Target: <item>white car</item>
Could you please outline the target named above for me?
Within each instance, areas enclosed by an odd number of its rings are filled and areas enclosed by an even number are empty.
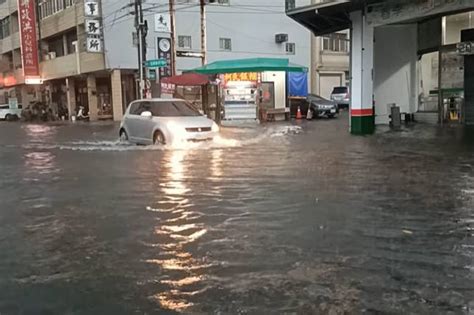
[[[138,144],[173,144],[181,142],[211,140],[219,133],[219,128],[216,123],[201,114],[186,101],[179,99],[144,99],[132,102],[128,107],[125,113],[121,124],[119,133],[121,141],[127,141]]]
[[[21,118],[21,114],[22,108],[21,110],[21,105],[18,105],[18,109],[11,109],[8,104],[3,104],[1,105],[0,106],[0,119],[3,120],[11,121],[20,119]]]
[[[330,99],[338,104],[338,107],[344,107],[348,108],[350,103],[350,95],[349,88],[345,86],[341,86],[337,87],[334,87],[330,97]]]

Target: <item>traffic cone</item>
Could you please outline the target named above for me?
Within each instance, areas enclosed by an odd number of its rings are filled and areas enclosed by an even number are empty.
[[[311,109],[312,108],[308,108],[306,119],[308,120],[312,120],[313,118],[313,113]]]
[[[300,120],[301,118],[302,120],[302,115],[301,110],[299,105],[297,109],[296,119]]]

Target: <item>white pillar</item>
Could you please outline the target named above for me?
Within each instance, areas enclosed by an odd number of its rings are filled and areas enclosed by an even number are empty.
[[[115,121],[121,121],[123,116],[123,99],[122,86],[121,71],[120,69],[113,69],[111,76],[111,89],[112,99],[113,117]]]
[[[350,112],[351,120],[351,133],[356,134],[369,134],[374,132],[373,90],[374,36],[374,30],[372,26],[367,25],[363,11],[356,11],[351,13],[352,28],[351,39],[352,44],[351,51],[351,108]]]

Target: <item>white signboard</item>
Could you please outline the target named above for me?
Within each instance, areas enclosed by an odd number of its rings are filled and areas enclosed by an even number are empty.
[[[437,15],[445,13],[472,9],[473,0],[400,0],[396,1],[380,1],[367,6],[367,24],[369,25],[376,26],[390,24],[410,20]]]
[[[171,21],[170,14],[168,13],[158,13],[160,14],[155,14],[154,18],[155,30],[157,32],[170,33],[171,31]]]
[[[101,24],[99,20],[95,20],[87,19],[85,21],[85,25],[86,33],[89,35],[100,35],[101,33]]]
[[[99,15],[99,3],[95,1],[85,1],[84,4],[84,12],[85,16],[90,17],[98,17]]]
[[[87,38],[87,51],[90,52],[99,53],[103,51],[102,43],[101,39],[97,38]]]

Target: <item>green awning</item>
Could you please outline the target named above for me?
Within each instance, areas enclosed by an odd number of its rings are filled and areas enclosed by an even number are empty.
[[[205,65],[201,67],[189,70],[189,72],[194,72],[204,74],[222,74],[227,73],[250,72],[276,71],[295,72],[307,72],[309,68],[292,63],[288,59],[274,58],[251,58],[249,59],[244,59],[226,60],[218,61]]]

